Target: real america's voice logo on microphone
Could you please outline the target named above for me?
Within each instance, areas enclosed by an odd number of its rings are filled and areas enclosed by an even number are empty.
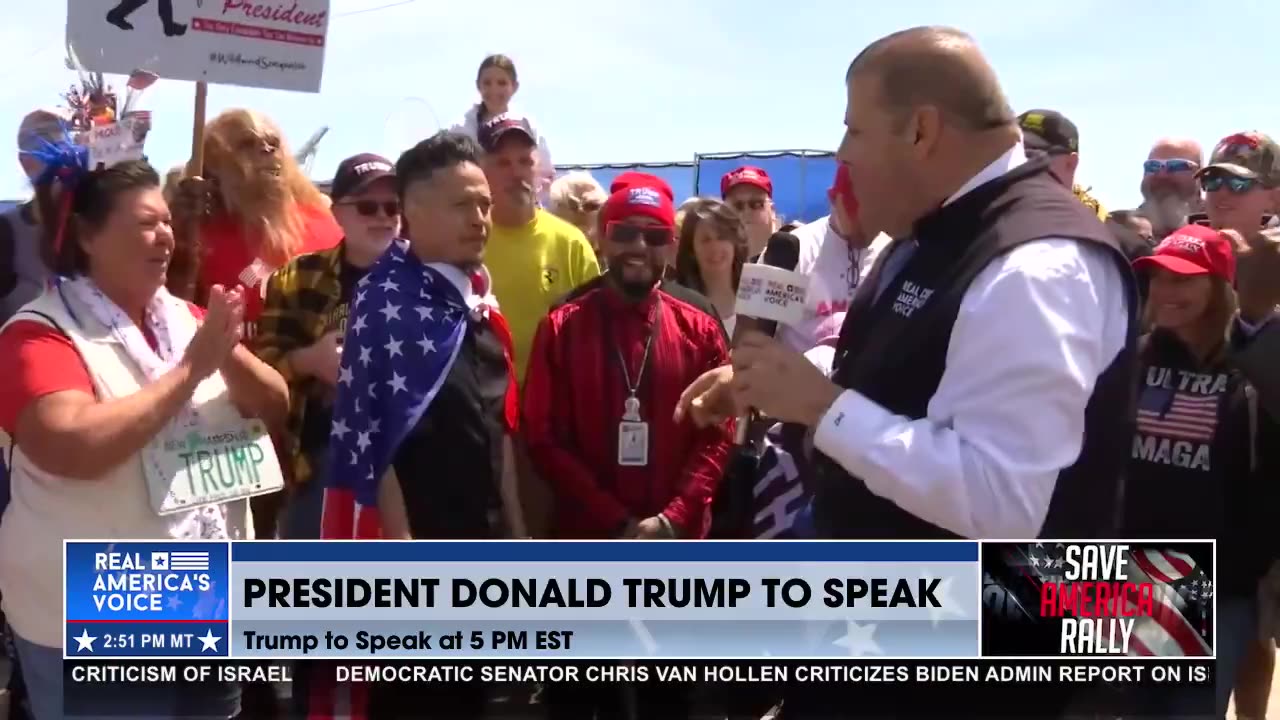
[[[755,263],[744,264],[734,311],[739,315],[786,324],[797,324],[803,319],[808,283],[807,276],[767,265]]]

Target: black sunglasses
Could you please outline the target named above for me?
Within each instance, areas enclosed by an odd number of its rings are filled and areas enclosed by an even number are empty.
[[[381,202],[370,200],[361,200],[349,202],[340,202],[339,205],[353,206],[359,215],[367,217],[375,217],[379,212],[379,208],[388,217],[397,217],[400,213],[400,206],[398,201],[387,201]]]
[[[645,226],[632,224],[621,221],[609,222],[607,229],[607,235],[610,240],[622,244],[628,244],[639,238],[649,247],[661,247],[671,244],[674,238],[673,229],[657,226]]]

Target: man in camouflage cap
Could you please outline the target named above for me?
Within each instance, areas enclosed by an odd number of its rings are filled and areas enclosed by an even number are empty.
[[[1242,132],[1226,137],[1215,146],[1208,164],[1196,174],[1206,197],[1206,208],[1210,223],[1214,228],[1236,230],[1246,237],[1261,228],[1265,218],[1280,209],[1280,146],[1267,135],[1257,132]]]

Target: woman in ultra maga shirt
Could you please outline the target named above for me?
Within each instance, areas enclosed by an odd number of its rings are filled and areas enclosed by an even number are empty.
[[[1140,345],[1136,431],[1126,477],[1123,538],[1218,540],[1213,592],[1216,597],[1216,717],[1224,717],[1242,659],[1258,636],[1258,582],[1279,555],[1272,527],[1278,486],[1280,427],[1259,403],[1255,389],[1231,363],[1233,345],[1246,340],[1238,326],[1233,241],[1227,233],[1189,224],[1164,239],[1151,256],[1134,261],[1135,269],[1148,275],[1150,282],[1144,317],[1152,329]],[[1194,632],[1178,634],[1134,634],[1133,641],[1154,655],[1208,655],[1208,645]]]
[[[207,313],[172,296],[163,288],[174,241],[158,175],[146,162],[133,161],[88,173],[83,149],[66,142],[46,147],[49,169],[36,185],[43,216],[63,219],[46,227],[47,258],[58,278],[41,296],[22,308],[0,333],[0,427],[12,436],[12,499],[0,521],[0,588],[36,720],[96,714],[135,717],[233,717],[239,710],[239,688],[228,684],[185,685],[180,694],[170,686],[77,687],[63,702],[63,539],[205,539],[252,538],[246,497],[185,498],[210,503],[194,510],[175,508],[171,498],[181,476],[171,447],[196,432],[207,438],[230,431],[252,432],[265,460],[260,467],[266,485],[279,487],[279,467],[262,425],[281,422],[287,409],[287,388],[279,375],[239,345],[244,300],[238,291],[213,287]]]

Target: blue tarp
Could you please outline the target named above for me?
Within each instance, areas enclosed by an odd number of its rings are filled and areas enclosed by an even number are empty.
[[[621,164],[557,166],[557,175],[577,170],[586,171],[607,190],[617,176],[627,171],[640,171],[660,177],[672,186],[675,197],[675,202],[677,206],[688,197],[694,195],[696,167],[694,162],[673,162],[669,163],[645,163]]]
[[[826,192],[833,180],[836,163],[832,152],[812,150],[786,150],[788,151],[698,154],[692,162],[645,163],[557,166],[558,174],[574,170],[587,170],[606,189],[619,174],[633,170],[650,173],[666,180],[672,187],[677,205],[692,195],[719,197],[719,181],[723,174],[742,165],[753,165],[763,168],[770,176],[774,185],[774,201],[779,213],[788,221],[812,221],[829,213]],[[18,203],[8,201],[0,201],[0,213]]]
[[[763,168],[773,180],[775,205],[785,220],[811,221],[829,213],[826,193],[834,177],[836,162],[832,152],[809,150],[786,150],[788,151],[697,154],[693,162],[679,163],[648,163],[558,166],[556,171],[587,170],[607,189],[614,178],[623,172],[634,170],[658,175],[671,184],[678,204],[691,195],[719,197],[719,182],[723,174],[743,165],[753,165]]]

